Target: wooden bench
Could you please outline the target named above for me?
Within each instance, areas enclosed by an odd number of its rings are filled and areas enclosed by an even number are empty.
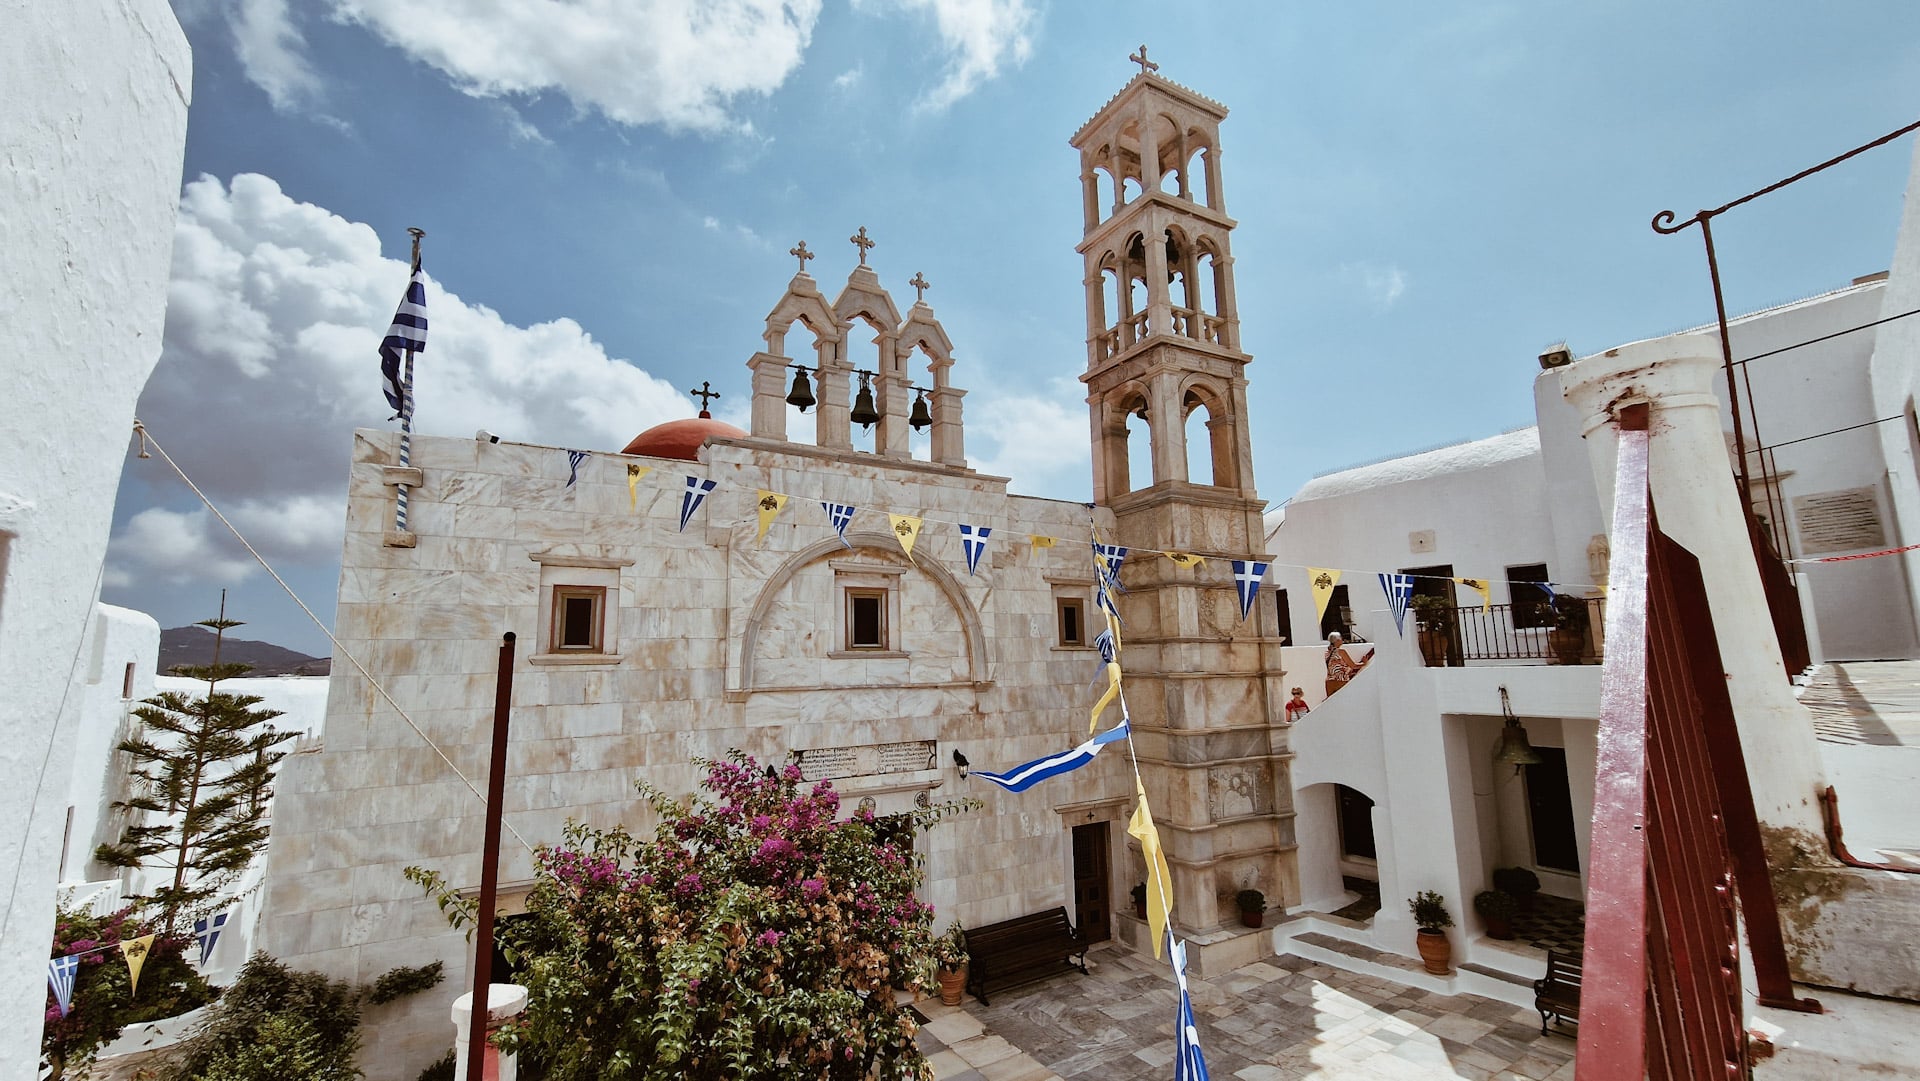
[[[1074,968],[1086,975],[1085,956],[1088,946],[1086,939],[1071,923],[1063,906],[995,924],[965,930],[964,935],[969,958],[968,990],[987,1006],[990,992],[1030,983]]]
[[[1547,973],[1542,978],[1534,982],[1535,1008],[1542,1016],[1542,1034],[1547,1035],[1549,1018],[1578,1023],[1582,974],[1582,960],[1549,949]]]

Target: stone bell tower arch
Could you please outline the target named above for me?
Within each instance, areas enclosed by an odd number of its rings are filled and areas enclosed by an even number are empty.
[[[1274,908],[1299,902],[1279,637],[1270,603],[1241,620],[1228,555],[1261,558],[1264,533],[1252,468],[1245,368],[1252,358],[1242,351],[1222,169],[1220,128],[1227,107],[1160,76],[1143,47],[1132,59],[1142,69],[1069,140],[1080,153],[1088,361],[1084,375],[1092,434],[1095,500],[1114,512],[1120,542],[1138,549],[1207,552],[1207,562],[1191,568],[1145,554],[1123,566],[1124,661],[1142,774],[1174,875],[1174,924],[1184,934],[1213,931],[1230,922],[1238,889],[1259,888]],[[1134,476],[1129,467],[1128,420],[1144,417],[1151,442],[1151,476]],[[1258,936],[1245,943],[1201,946],[1201,954],[1224,952],[1212,966],[1243,963],[1270,950]],[[1190,453],[1211,459],[1211,483],[1195,483],[1188,473]],[[1197,411],[1206,416],[1206,445],[1188,447],[1188,423]]]

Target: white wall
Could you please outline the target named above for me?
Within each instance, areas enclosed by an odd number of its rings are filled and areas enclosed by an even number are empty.
[[[84,637],[92,614],[134,404],[160,352],[191,77],[188,43],[164,0],[0,0],[6,59],[0,67],[0,143],[7,151],[0,178],[0,317],[9,386],[0,406],[0,661],[0,841],[0,971],[0,1077],[31,1077],[37,1061],[45,991],[44,973],[78,712],[68,688],[85,673]]]
[[[126,797],[124,766],[115,748],[126,735],[130,711],[153,693],[160,635],[158,623],[145,613],[98,603],[85,650],[88,657],[83,681],[73,689],[79,703],[73,746],[73,766],[67,799],[68,818],[61,882],[91,881],[115,876],[111,870],[92,863],[95,846],[118,839],[120,820],[109,805]],[[129,695],[125,676],[129,664],[134,669]]]
[[[1912,316],[1878,327],[1870,367],[1874,417],[1905,415],[1907,420],[1876,426],[1887,471],[1888,496],[1895,508],[1896,545],[1920,542],[1920,465],[1913,403],[1920,390],[1920,316]],[[1920,143],[1916,143],[1914,161],[1908,184],[1904,211],[1883,296],[1883,317],[1920,309]],[[1873,561],[1899,564],[1904,573],[1903,584],[1911,611],[1920,611],[1920,551]]]

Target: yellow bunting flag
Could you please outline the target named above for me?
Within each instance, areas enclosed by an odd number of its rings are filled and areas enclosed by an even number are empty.
[[[1148,921],[1156,958],[1162,955],[1172,902],[1168,864],[1149,809],[1143,785],[1136,776],[1138,803],[1126,832],[1140,841],[1148,873],[1147,892]]]
[[[1189,569],[1197,567],[1205,562],[1205,557],[1182,552],[1169,552],[1161,553],[1177,565]]]
[[[1316,611],[1317,618],[1324,619],[1325,611],[1335,587],[1338,583],[1342,574],[1342,570],[1310,567],[1307,570]]]
[[[629,463],[626,468],[630,495],[630,510],[637,510],[637,485],[653,468]]]
[[[1036,535],[1030,535],[1030,540],[1031,550],[1036,551],[1040,549],[1054,547],[1056,542],[1056,538],[1050,536]]]
[[[889,513],[891,528],[907,557],[911,560],[914,546],[922,527],[923,521],[921,517],[901,515]]]
[[[143,964],[150,952],[155,938],[153,933],[138,938],[123,940],[119,945],[125,957],[129,972],[130,993],[137,993],[137,985]]]
[[[758,489],[757,507],[758,517],[758,529],[756,541],[762,540],[775,517],[783,510],[789,498],[787,495]]]
[[[1486,579],[1481,579],[1462,577],[1452,579],[1457,583],[1479,593],[1482,600],[1482,613],[1490,612],[1490,587]]]
[[[1110,661],[1104,666],[1108,682],[1108,687],[1091,710],[1089,732],[1090,736],[1097,730],[1101,716],[1118,695],[1121,686],[1122,670],[1117,661]]]

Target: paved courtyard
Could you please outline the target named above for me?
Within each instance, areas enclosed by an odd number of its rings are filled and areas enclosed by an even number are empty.
[[[1201,1042],[1212,1078],[1252,1081],[1310,1078],[1319,1081],[1441,1081],[1447,1079],[1518,1081],[1570,1081],[1575,1042],[1565,1034],[1542,1037],[1535,1013],[1474,995],[1438,995],[1284,956],[1208,980],[1189,977]],[[1090,977],[1071,974],[996,996],[987,1008],[969,995],[958,1008],[923,1002],[917,1007],[930,1019],[920,1036],[941,1081],[1120,1081],[1172,1077],[1174,985],[1169,966],[1107,944],[1089,953]]]

